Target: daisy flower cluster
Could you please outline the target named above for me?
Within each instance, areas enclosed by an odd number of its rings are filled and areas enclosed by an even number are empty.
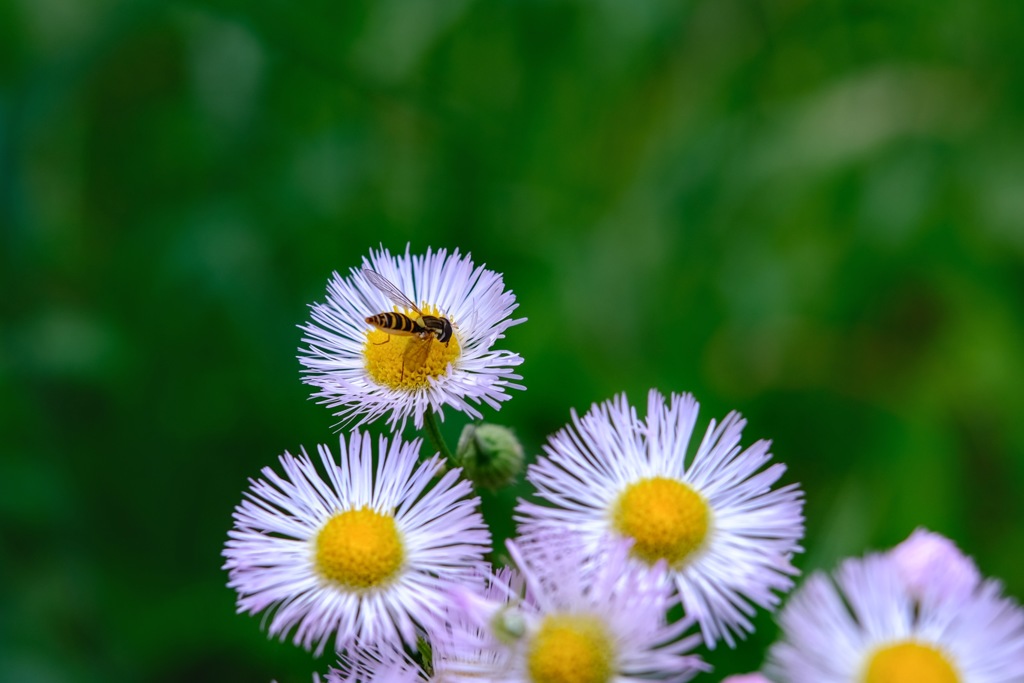
[[[785,479],[786,465],[773,461],[768,440],[744,444],[745,421],[737,412],[710,422],[696,439],[699,405],[691,394],[648,391],[643,414],[623,394],[596,404],[551,436],[524,473],[531,492],[508,510],[518,535],[496,550],[476,492],[500,489],[518,480],[527,457],[511,429],[472,421],[451,450],[438,429],[448,410],[480,421],[484,405],[497,411],[521,386],[520,355],[500,348],[518,305],[499,274],[459,253],[440,250],[414,256],[408,247],[402,255],[380,248],[328,282],[326,300],[312,305],[299,352],[302,380],[338,420],[339,446],[285,454],[251,481],[234,513],[223,556],[239,612],[260,616],[268,634],[331,659],[312,679],[332,683],[618,683],[689,680],[710,671],[699,649],[733,648],[753,630],[756,613],[776,611],[800,574],[794,563],[804,535],[803,490]],[[831,681],[949,683],[1024,681],[1024,613],[948,541],[921,530],[894,551],[843,563],[833,579],[816,573],[798,589],[778,617],[783,632],[761,672],[732,678],[733,683]],[[401,437],[409,423],[427,439]],[[365,428],[382,422],[386,433],[373,437]]]

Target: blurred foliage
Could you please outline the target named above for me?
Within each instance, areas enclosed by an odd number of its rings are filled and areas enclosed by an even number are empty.
[[[1024,595],[1020,550],[1024,545],[1024,71],[1024,4],[991,0],[708,2],[381,0],[373,2],[14,0],[0,5],[0,444],[0,679],[23,681],[305,681],[328,663],[262,635],[257,619],[235,615],[219,554],[245,482],[284,451],[336,440],[329,412],[308,400],[295,357],[308,304],[322,299],[329,273],[355,266],[370,247],[457,247],[504,274],[529,322],[510,331],[506,346],[523,354],[526,390],[488,419],[513,425],[531,454],[577,410],[623,391],[642,406],[647,388],[693,392],[703,404],[701,425],[736,408],[749,418],[746,442],[765,437],[807,493],[806,571],[900,541],[918,524],[948,534],[1015,595]],[[757,667],[775,630],[764,614],[757,634],[736,651],[714,651],[715,679]],[[485,501],[492,517],[525,488]],[[443,427],[453,444],[466,419],[451,413]]]

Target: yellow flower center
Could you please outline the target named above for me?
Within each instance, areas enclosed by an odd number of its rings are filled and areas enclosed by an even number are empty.
[[[862,679],[863,683],[959,683],[960,679],[952,665],[942,653],[930,645],[908,641],[886,646],[876,651],[870,660]]]
[[[652,564],[661,559],[666,559],[670,565],[677,568],[702,547],[709,529],[710,509],[703,497],[686,484],[674,479],[662,477],[651,477],[630,484],[620,496],[613,511],[613,526],[619,533],[635,540],[632,555]]]
[[[423,338],[415,334],[400,334],[374,328],[367,332],[367,338],[363,349],[366,367],[370,376],[376,383],[393,389],[412,390],[426,388],[432,379],[444,375],[449,364],[454,364],[462,353],[457,333],[453,334],[447,343],[439,342],[432,333]],[[441,316],[440,312],[432,306],[426,306],[422,310],[425,315]],[[411,311],[397,311],[407,315],[415,321],[419,319],[419,315]]]
[[[404,558],[404,547],[393,517],[389,515],[379,513],[367,507],[335,514],[323,527],[316,538],[315,566],[323,577],[346,588],[360,590],[381,586],[394,576],[401,568]]]
[[[614,677],[614,654],[611,641],[602,622],[594,617],[579,615],[554,615],[547,616],[530,644],[527,653],[527,666],[531,683],[606,683]]]

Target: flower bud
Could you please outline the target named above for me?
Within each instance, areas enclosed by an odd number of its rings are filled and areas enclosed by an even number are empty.
[[[522,470],[524,456],[522,446],[509,428],[491,424],[469,424],[463,430],[456,449],[456,460],[462,466],[467,477],[478,486],[494,491],[512,483]]]
[[[904,541],[890,551],[889,555],[895,563],[897,571],[911,594],[919,601],[947,600],[951,599],[962,600],[974,590],[981,580],[980,572],[972,559],[961,552],[951,540],[941,535],[919,527]]]
[[[493,635],[501,642],[506,645],[513,645],[524,636],[526,629],[526,622],[521,612],[516,607],[505,607],[498,610],[492,619]]]

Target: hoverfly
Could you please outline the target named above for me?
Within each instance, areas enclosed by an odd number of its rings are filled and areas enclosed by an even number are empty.
[[[417,336],[420,342],[410,341],[403,355],[403,376],[406,367],[416,369],[423,365],[429,353],[431,341],[435,338],[447,346],[453,334],[453,328],[450,321],[444,317],[425,314],[391,282],[373,270],[363,268],[363,273],[367,281],[383,293],[397,306],[414,312],[416,316],[395,312],[384,312],[364,318],[366,322],[390,335],[407,336]]]

